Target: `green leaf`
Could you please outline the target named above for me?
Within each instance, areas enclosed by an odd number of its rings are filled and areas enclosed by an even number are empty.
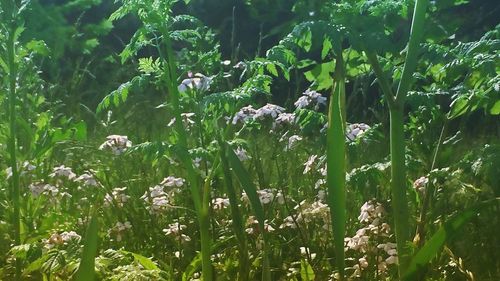
[[[461,96],[453,101],[451,105],[451,108],[449,114],[449,118],[452,119],[457,117],[467,112],[467,110],[469,107],[469,101],[466,96]]]
[[[302,261],[301,259],[301,267],[300,271],[301,279],[305,281],[311,281],[315,280],[315,274],[312,267],[311,266],[308,261],[303,259]]]
[[[497,101],[496,101],[494,105],[490,108],[489,112],[491,113],[489,114],[495,115],[499,115],[500,113],[500,100],[499,100]]]
[[[413,257],[406,271],[403,275],[403,280],[415,280],[418,270],[427,264],[434,258],[444,245],[448,241],[461,230],[460,229],[471,219],[480,213],[484,208],[500,203],[500,198],[494,198],[474,206],[458,214],[443,224],[437,231],[423,246]]]
[[[135,261],[139,262],[146,270],[160,270],[156,263],[151,260],[151,259],[136,253],[130,252],[123,250],[119,251],[124,254],[129,254],[133,256]]]
[[[75,276],[75,281],[91,281],[95,280],[95,258],[97,253],[98,241],[98,231],[99,227],[98,223],[97,214],[95,213],[92,217],[88,226],[85,237],[83,250],[79,268]]]
[[[333,45],[329,39],[327,38],[325,38],[323,42],[323,44],[321,54],[321,58],[324,60],[330,51],[332,49]]]
[[[332,74],[335,68],[335,64],[332,60],[332,62],[323,63],[316,66],[310,71],[305,72],[304,74],[307,80],[313,83],[313,88],[318,91],[328,89],[332,87],[333,83]]]

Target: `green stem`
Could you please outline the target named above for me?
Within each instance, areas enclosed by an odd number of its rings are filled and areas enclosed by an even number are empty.
[[[163,37],[166,48],[166,57],[164,61],[167,66],[166,71],[167,88],[170,95],[174,113],[175,121],[175,127],[178,139],[178,155],[187,171],[187,175],[191,194],[197,214],[200,231],[201,250],[202,260],[202,276],[204,281],[209,281],[213,280],[213,270],[211,262],[211,242],[209,212],[204,201],[209,200],[210,194],[201,195],[203,192],[200,187],[200,179],[193,166],[192,160],[188,150],[187,133],[182,123],[181,115],[180,96],[177,86],[177,72],[175,60],[168,30],[169,29],[165,28],[162,32]]]
[[[345,138],[345,75],[341,49],[339,50],[336,59],[336,73],[335,78],[336,82],[330,100],[329,109],[327,139],[327,175],[328,197],[328,203],[330,208],[336,258],[336,265],[342,281],[344,278],[345,259],[344,248],[344,241],[346,221],[345,175],[346,177]]]
[[[412,81],[412,77],[417,65],[418,59],[418,54],[420,50],[420,46],[421,40],[423,36],[424,30],[424,26],[426,11],[429,1],[430,0],[416,0],[413,17],[409,40],[406,59],[401,78],[397,91],[396,96],[396,102],[403,106],[405,100]]]
[[[233,230],[238,241],[239,247],[239,276],[238,280],[245,281],[249,279],[249,263],[248,250],[246,238],[244,229],[243,218],[239,209],[238,204],[239,204],[236,193],[236,190],[233,184],[231,173],[228,162],[226,154],[226,148],[223,142],[221,137],[219,135],[218,141],[220,148],[221,152],[220,153],[221,165],[223,173],[223,180],[227,195],[230,203],[231,215],[233,223]]]
[[[17,71],[18,67],[15,58],[16,31],[17,27],[15,18],[12,18],[11,21],[7,45],[9,76],[9,116],[10,134],[8,140],[8,147],[10,158],[10,164],[12,171],[11,183],[12,185],[12,199],[14,207],[13,221],[15,245],[21,245],[21,231],[20,208],[20,181],[17,163],[17,146],[16,142],[17,138],[16,113],[16,103],[17,93],[16,89]],[[21,280],[21,260],[16,257],[16,280]],[[8,11],[6,12],[11,12],[14,16],[14,11]]]
[[[408,256],[406,248],[406,243],[408,242],[409,232],[409,212],[407,196],[407,181],[406,176],[405,153],[404,122],[404,111],[402,107],[392,107],[390,110],[390,141],[391,163],[391,183],[392,203],[395,225],[395,230],[399,263],[398,269],[400,277],[403,272],[408,262]]]

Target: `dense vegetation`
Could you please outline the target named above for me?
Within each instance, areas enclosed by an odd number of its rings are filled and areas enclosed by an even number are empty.
[[[500,139],[500,3],[496,0],[351,0],[120,0],[116,2],[97,0],[0,0],[0,227],[0,280],[500,280]]]

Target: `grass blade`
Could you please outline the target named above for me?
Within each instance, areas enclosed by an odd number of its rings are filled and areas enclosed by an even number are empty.
[[[94,214],[91,219],[85,235],[85,241],[81,259],[79,268],[75,276],[75,281],[91,281],[95,280],[95,258],[97,253],[98,239],[98,231],[99,227],[96,213]]]
[[[343,281],[344,276],[345,260],[344,249],[344,242],[346,219],[345,176],[346,178],[345,139],[345,119],[344,110],[345,86],[342,55],[341,50],[337,56],[335,84],[330,101],[329,108],[327,136],[327,175],[328,197],[328,204],[330,208],[334,241],[337,268]]]
[[[264,247],[263,245],[264,252],[263,261],[263,271],[262,280],[269,281],[271,280],[271,278],[268,254],[266,234],[265,235],[264,222],[265,218],[264,211],[257,193],[257,188],[251,178],[249,173],[244,167],[242,163],[235,153],[230,147],[230,146],[226,141],[225,146],[225,150],[227,154],[228,161],[230,164],[243,189],[244,189],[248,197],[253,210],[259,223],[259,227],[263,237]]]
[[[447,241],[451,239],[465,224],[482,210],[487,207],[500,202],[500,198],[495,198],[481,203],[470,208],[458,214],[443,224],[436,232],[413,257],[403,277],[403,280],[417,280],[418,271],[432,260],[438,253]]]

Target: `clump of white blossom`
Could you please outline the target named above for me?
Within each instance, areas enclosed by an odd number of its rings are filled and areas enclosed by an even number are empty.
[[[53,168],[53,171],[49,176],[53,178],[61,179],[65,179],[72,180],[76,179],[76,175],[72,170],[70,167],[67,167],[63,165],[56,167]]]
[[[187,228],[187,226],[176,222],[177,223],[172,223],[168,225],[168,227],[162,230],[165,234],[166,235],[172,237],[177,240],[179,240],[182,242],[187,242],[191,241],[191,238],[187,235],[182,232]]]
[[[209,89],[212,79],[200,73],[195,73],[193,76],[192,73],[188,73],[188,78],[182,80],[181,84],[179,84],[178,89],[178,91],[182,93],[193,89],[202,91],[206,91]]]
[[[297,109],[300,109],[305,108],[310,105],[312,105],[315,110],[319,109],[320,105],[326,105],[326,102],[327,98],[322,96],[321,94],[315,91],[308,89],[302,94],[302,95],[294,104]]]
[[[195,116],[195,113],[189,112],[187,113],[181,113],[181,119],[184,127],[189,128],[194,124],[195,124],[195,121],[191,119],[191,118]],[[171,119],[167,126],[170,127],[175,124],[176,117],[175,119],[175,117]]]
[[[354,251],[362,255],[358,260],[358,262],[348,269],[352,270],[351,278],[362,278],[362,271],[369,267],[369,261],[375,261],[377,271],[380,276],[384,276],[387,272],[389,266],[397,264],[398,260],[397,252],[395,243],[390,242],[391,234],[391,227],[384,221],[386,214],[385,210],[382,204],[373,200],[364,203],[360,210],[360,214],[358,217],[359,222],[363,224],[362,228],[358,229],[353,237],[345,237],[346,249]]]
[[[28,174],[37,168],[28,161],[24,161],[21,166],[17,165],[19,167],[18,172],[20,176],[23,176]],[[9,167],[5,169],[6,178],[9,179],[11,176],[12,178],[12,167]]]
[[[128,201],[131,197],[124,193],[126,192],[127,187],[124,187],[120,188],[114,188],[110,195],[109,193],[105,195],[104,202],[104,206],[109,207],[109,206],[113,206],[115,204],[119,207],[123,207]]]
[[[276,105],[268,103],[267,104],[256,110],[256,111],[253,117],[257,120],[263,119],[267,117],[269,117],[273,119],[277,118],[279,114],[283,113],[285,110],[283,107]]]
[[[307,202],[307,200],[303,200],[293,209],[298,213],[295,215],[291,215],[285,218],[280,226],[281,229],[286,228],[290,228],[294,229],[297,228],[297,224],[310,224],[318,220],[322,225],[322,229],[329,230],[331,225],[330,216],[330,210],[327,204],[320,201]]]
[[[177,178],[172,176],[170,176],[163,179],[161,183],[149,188],[149,192],[145,192],[145,194],[141,197],[148,205],[147,207],[151,213],[156,213],[164,211],[172,207],[172,198],[175,193],[179,192],[179,188],[183,186],[185,182],[185,180],[181,178]],[[165,191],[166,188],[169,191]]]
[[[230,204],[229,199],[227,198],[222,198],[219,197],[212,199],[212,208],[215,210],[219,210],[226,209]]]
[[[117,135],[110,135],[105,139],[107,139],[104,143],[100,145],[99,149],[102,150],[108,150],[112,151],[113,154],[118,155],[119,155],[125,152],[127,148],[131,147],[133,143],[129,140],[127,136]]]
[[[108,230],[108,235],[114,237],[116,237],[116,241],[120,242],[128,230],[132,228],[132,226],[130,222],[128,221],[124,221],[126,222],[117,222],[113,227]]]
[[[91,172],[86,172],[75,179],[76,182],[80,183],[84,186],[89,187],[98,187],[99,185],[98,181],[97,180]]]
[[[346,137],[349,141],[353,141],[361,137],[366,131],[370,129],[370,126],[366,124],[362,123],[352,123],[354,124],[349,124],[346,129]]]
[[[270,189],[260,189],[262,190],[257,190],[257,194],[262,205],[267,205],[275,201],[279,204],[284,204],[284,199],[283,195],[280,190]],[[249,203],[249,199],[247,194],[245,193],[247,192],[243,192],[241,198],[242,201],[248,204]]]
[[[250,105],[240,109],[235,115],[236,116],[233,117],[232,124],[243,123],[253,119],[253,118],[256,113],[256,109],[254,109],[252,105]]]
[[[246,223],[246,227],[245,232],[251,235],[258,234],[260,233],[259,227],[259,223],[255,216],[249,216]],[[265,220],[264,223],[264,231],[267,232],[271,232],[275,231],[275,228],[270,224],[268,220]]]
[[[56,196],[59,192],[58,188],[52,185],[44,183],[38,182],[34,182],[36,183],[31,183],[28,187],[29,190],[33,197],[37,197],[44,193],[52,197]]]
[[[66,231],[59,234],[60,233],[54,233],[47,239],[43,239],[42,242],[44,244],[44,248],[49,249],[60,246],[65,245],[72,241],[79,243],[81,240],[81,236],[76,233],[76,232],[72,231],[66,232]]]
[[[414,181],[413,186],[417,192],[424,193],[425,191],[425,189],[429,181],[428,177],[423,176]]]

